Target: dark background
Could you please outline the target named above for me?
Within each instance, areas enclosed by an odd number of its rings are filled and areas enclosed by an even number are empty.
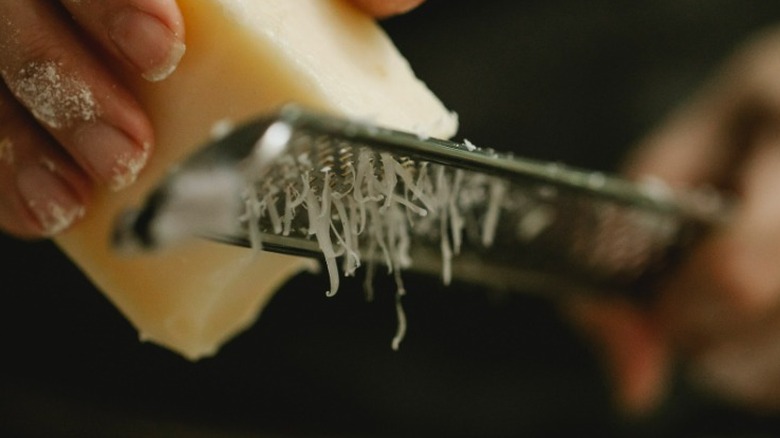
[[[0,340],[3,372],[0,376],[0,429],[8,436],[188,436],[205,437],[273,435],[476,435],[557,436],[561,434],[604,436],[774,436],[775,419],[757,416],[707,397],[679,380],[669,401],[650,418],[626,420],[610,405],[609,384],[588,344],[557,314],[554,302],[523,295],[503,296],[466,285],[443,288],[437,279],[406,275],[409,331],[399,353],[389,349],[395,325],[392,280],[380,281],[375,302],[364,302],[359,279],[348,281],[335,298],[325,299],[326,278],[307,275],[296,278],[275,297],[256,326],[225,346],[217,357],[192,364],[154,345],[140,343],[128,323],[49,242],[23,243],[0,235],[1,266]],[[780,21],[780,4],[770,0],[534,1],[430,0],[422,9],[383,23],[419,75],[461,117],[460,135],[482,146],[603,170],[614,170],[625,150],[698,86],[734,47],[755,31]]]

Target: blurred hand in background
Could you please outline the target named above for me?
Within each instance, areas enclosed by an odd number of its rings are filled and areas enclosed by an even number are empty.
[[[579,302],[572,305],[575,317],[596,341],[614,378],[617,398],[621,406],[632,412],[645,412],[661,401],[668,387],[672,368],[679,365],[700,388],[730,402],[761,411],[780,411],[780,32],[774,31],[757,36],[734,55],[701,91],[641,143],[630,157],[625,168],[626,174],[636,179],[652,176],[680,188],[713,187],[735,197],[738,206],[728,225],[716,231],[697,247],[663,288],[651,308],[617,300]]]

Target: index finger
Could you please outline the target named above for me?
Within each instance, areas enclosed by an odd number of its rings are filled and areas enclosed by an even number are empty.
[[[630,155],[624,170],[630,177],[639,178],[650,175],[660,178],[673,186],[692,187],[703,185],[729,186],[733,182],[734,172],[751,152],[750,147],[755,143],[752,137],[766,122],[775,123],[780,117],[780,51],[780,30],[774,30],[769,33],[760,35],[736,54],[708,84],[668,118],[659,129],[649,135]]]
[[[148,80],[158,81],[166,78],[174,71],[185,51],[183,18],[175,0],[61,0],[63,4],[87,33],[107,51],[124,62]]]

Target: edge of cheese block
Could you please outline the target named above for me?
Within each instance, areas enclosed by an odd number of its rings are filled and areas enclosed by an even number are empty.
[[[54,240],[139,331],[141,339],[156,343],[193,360],[215,354],[221,345],[253,323],[271,296],[288,278],[312,265],[308,260],[200,241],[143,256],[122,256],[110,248],[112,225],[122,210],[139,204],[172,165],[209,139],[211,128],[221,120],[239,121],[273,110],[289,102],[338,115],[363,118],[395,129],[424,130],[431,136],[448,137],[456,131],[456,120],[421,82],[415,78],[408,65],[376,23],[341,0],[191,0],[179,2],[187,29],[187,52],[177,70],[168,80],[152,84],[133,78],[127,79],[149,114],[157,134],[157,149],[135,186],[118,193],[100,191],[82,223]]]

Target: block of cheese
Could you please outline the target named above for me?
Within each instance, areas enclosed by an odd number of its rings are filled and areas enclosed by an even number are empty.
[[[227,340],[252,324],[273,292],[307,264],[306,260],[199,241],[149,255],[131,257],[114,253],[110,247],[111,228],[120,210],[137,205],[171,166],[209,138],[212,126],[225,119],[237,122],[270,111],[290,102],[337,115],[372,120],[387,127],[418,131],[444,138],[454,134],[457,120],[418,79],[381,28],[371,19],[341,0],[189,0],[178,3],[184,16],[187,35],[187,51],[177,71],[167,80],[152,84],[139,79],[129,81],[153,120],[157,138],[155,153],[136,184],[123,192],[101,192],[84,220],[55,241],[138,329],[141,339],[157,343],[193,360],[215,354]]]

